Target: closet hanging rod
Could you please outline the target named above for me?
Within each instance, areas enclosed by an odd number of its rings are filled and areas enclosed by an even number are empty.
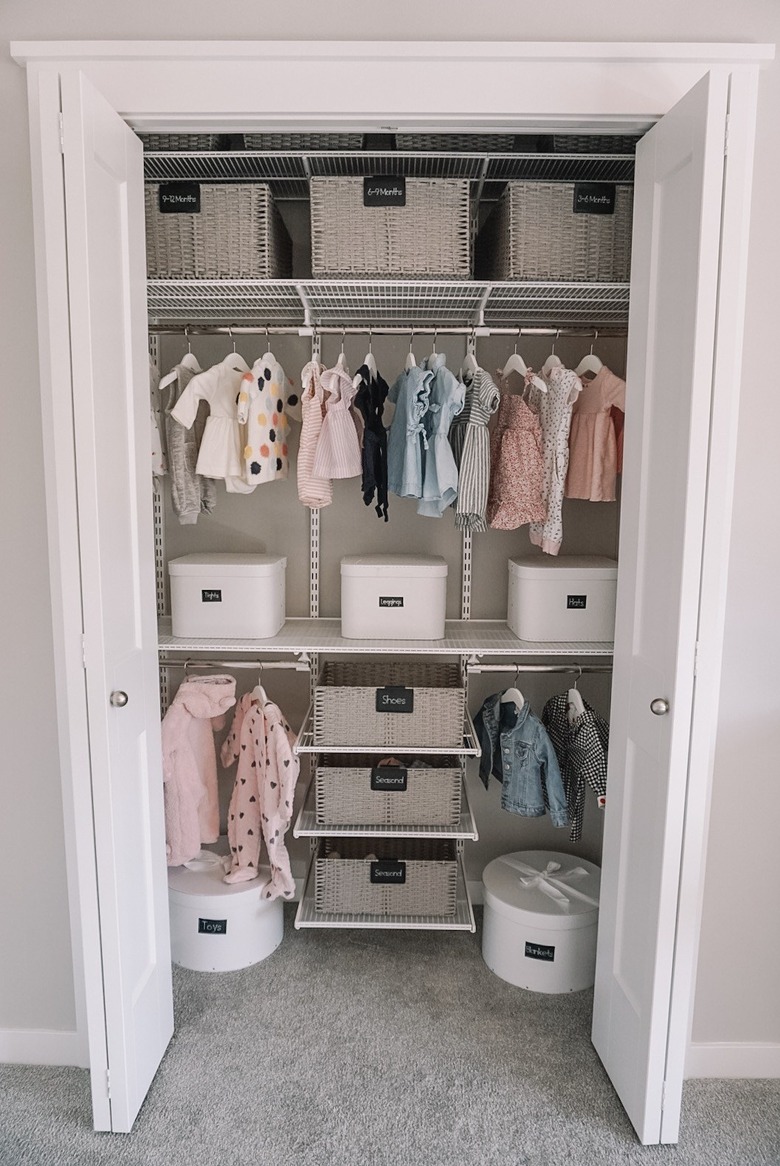
[[[159,666],[167,668],[223,668],[228,670],[237,669],[250,669],[262,672],[268,670],[292,670],[310,672],[311,660],[302,657],[299,661],[222,660],[200,659],[188,658],[184,660],[173,660],[162,656],[159,660]]]
[[[329,326],[227,325],[189,325],[182,323],[150,323],[148,327],[149,334],[160,335],[194,336],[199,335],[294,335],[305,336],[318,335],[403,336],[408,337],[412,332],[415,336],[430,335],[456,335],[484,337],[495,336],[517,337],[522,336],[561,337],[574,337],[587,339],[610,338],[623,338],[628,335],[625,327],[613,328],[601,324],[598,328],[510,327],[498,327],[474,325],[452,326],[415,325],[385,326]]]
[[[570,674],[579,675],[601,673],[607,674],[613,672],[613,666],[609,664],[596,665],[562,664],[519,664],[484,664],[468,662],[467,667],[468,674],[479,673],[514,673]]]

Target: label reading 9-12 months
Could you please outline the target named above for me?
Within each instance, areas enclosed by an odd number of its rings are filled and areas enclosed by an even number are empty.
[[[388,686],[376,689],[376,703],[375,708],[377,712],[400,713],[412,713],[414,709],[414,690],[403,687]]]
[[[200,184],[191,182],[169,182],[160,184],[158,191],[158,207],[161,214],[192,214],[201,212],[201,199]]]

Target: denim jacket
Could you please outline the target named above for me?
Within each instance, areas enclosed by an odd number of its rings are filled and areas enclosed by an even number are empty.
[[[508,811],[531,817],[543,816],[548,808],[553,825],[560,828],[568,825],[566,797],[556,755],[546,729],[532,712],[527,700],[519,711],[513,701],[501,703],[501,692],[487,698],[475,719],[475,726],[482,751],[479,772],[484,785],[488,788],[491,771],[502,783],[502,807]]]

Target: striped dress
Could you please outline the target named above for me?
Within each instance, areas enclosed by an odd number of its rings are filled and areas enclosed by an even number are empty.
[[[338,479],[362,475],[361,444],[355,420],[350,409],[357,390],[348,374],[341,368],[337,366],[322,373],[321,384],[329,396],[314,459],[313,472],[319,478]]]
[[[321,382],[322,366],[313,361],[306,364],[301,373],[302,391],[301,399],[302,425],[297,464],[297,484],[299,500],[312,509],[324,507],[332,503],[332,485],[329,478],[314,475],[314,463],[317,446],[322,427],[324,414],[324,390]]]
[[[459,472],[458,493],[456,504],[456,525],[459,529],[477,532],[487,530],[486,513],[490,475],[490,443],[487,426],[490,416],[498,409],[500,392],[487,372],[478,367],[466,390],[463,411],[454,419],[450,434],[450,442]]]

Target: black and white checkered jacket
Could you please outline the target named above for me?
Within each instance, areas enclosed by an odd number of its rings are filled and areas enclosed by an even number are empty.
[[[586,783],[590,785],[598,799],[599,807],[603,807],[606,799],[607,765],[609,723],[584,701],[584,712],[570,723],[568,717],[568,692],[551,697],[544,706],[541,719],[551,740],[557,756],[566,793],[568,814],[571,824],[570,841],[581,839]]]

